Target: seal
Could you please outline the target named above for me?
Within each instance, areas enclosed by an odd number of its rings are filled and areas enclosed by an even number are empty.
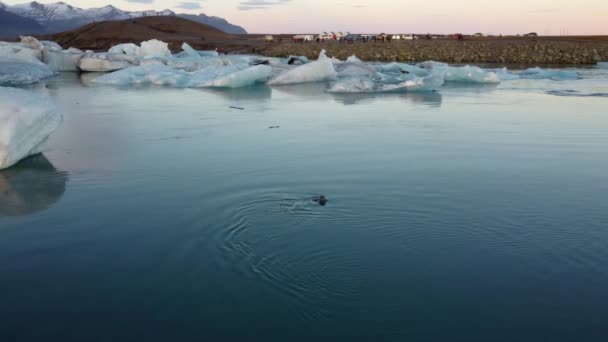
[[[328,200],[326,196],[322,195],[319,196],[314,198],[313,201],[317,203],[321,206],[325,206],[327,204]]]

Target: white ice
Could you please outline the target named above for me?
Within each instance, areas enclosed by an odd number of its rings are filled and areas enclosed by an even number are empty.
[[[133,57],[128,55],[116,53],[87,53],[78,61],[78,68],[83,71],[92,72],[109,72],[124,69],[138,64],[138,61]]]
[[[43,52],[43,62],[49,66],[52,70],[61,72],[78,71],[78,65],[81,59],[85,53],[72,50],[65,50],[45,49]]]
[[[303,83],[307,83],[327,81],[336,79],[337,75],[331,59],[327,57],[324,50],[322,50],[317,61],[312,62],[297,67],[284,73],[278,75],[268,82],[269,85],[283,85]]]
[[[265,65],[250,66],[246,64],[242,64],[226,66],[220,68],[214,67],[208,67],[192,72],[181,70],[177,70],[162,64],[153,64],[130,68],[102,76],[94,80],[95,83],[101,84],[122,85],[124,86],[142,84],[149,84],[182,87],[201,88],[205,87],[234,88],[242,87],[265,82],[270,78],[272,71],[272,67]]]
[[[603,69],[608,69],[608,62],[598,62],[597,65],[598,68]]]
[[[164,42],[154,39],[151,40],[145,41],[140,44],[140,55],[142,58],[155,57],[167,57],[172,54],[168,48],[168,44]]]
[[[7,85],[12,86],[30,84],[38,82],[43,79],[47,78],[54,75],[54,72],[46,65],[36,60],[30,61],[26,61],[19,59],[0,58],[0,85]]]
[[[434,67],[432,72],[444,72],[444,78],[446,82],[476,83],[487,84],[495,84],[500,83],[500,79],[495,72],[486,71],[478,67],[472,66],[464,66],[462,67],[454,67],[440,68]]]
[[[47,139],[61,124],[62,116],[48,98],[30,91],[14,88],[0,87],[0,141],[0,169],[8,168],[26,157],[37,154],[41,152],[41,146]]]
[[[548,79],[556,81],[565,80],[577,80],[581,78],[579,74],[575,71],[567,70],[544,69],[537,67],[535,68],[531,68],[519,73],[520,78],[529,79]]]

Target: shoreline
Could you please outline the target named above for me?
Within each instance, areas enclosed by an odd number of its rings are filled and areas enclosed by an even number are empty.
[[[365,61],[414,63],[432,60],[440,62],[453,63],[482,63],[524,65],[591,65],[608,60],[608,37],[599,37],[595,39],[571,39],[543,37],[536,39],[519,38],[466,40],[467,41],[441,40],[395,41],[388,43],[363,43],[359,42],[352,44],[333,42],[320,43],[312,42],[300,44],[288,43],[271,43],[261,44],[255,47],[253,52],[270,57],[305,56],[310,59],[316,59],[321,50],[325,49],[328,55],[343,60],[353,55]]]

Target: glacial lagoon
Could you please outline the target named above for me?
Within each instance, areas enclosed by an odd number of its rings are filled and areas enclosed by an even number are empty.
[[[580,78],[541,77],[506,80],[496,84],[450,83],[433,92],[361,93],[332,93],[328,82],[278,86],[258,85],[235,89],[189,89],[149,85],[106,85],[93,82],[100,74],[63,73],[23,88],[50,97],[64,117],[62,125],[46,142],[44,152],[0,173],[0,340],[108,341],[112,340],[179,341],[249,340],[272,341],[350,340],[483,341],[605,341],[608,310],[608,69],[566,69]],[[325,207],[312,200],[322,194],[329,198]]]

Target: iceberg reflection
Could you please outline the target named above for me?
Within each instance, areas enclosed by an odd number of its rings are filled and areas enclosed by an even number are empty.
[[[39,154],[22,161],[10,168],[0,171],[0,216],[23,216],[32,214],[46,209],[58,201],[64,194],[68,177],[67,173],[58,171],[43,155]]]

